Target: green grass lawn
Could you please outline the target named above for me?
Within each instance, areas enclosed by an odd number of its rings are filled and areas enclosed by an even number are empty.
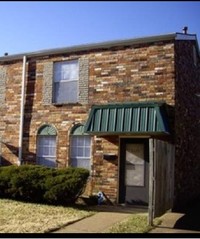
[[[57,206],[53,206],[40,204],[28,203],[17,201],[5,199],[0,199],[0,233],[42,233],[49,232],[53,230],[61,228],[69,223],[89,216],[95,214],[95,211],[87,210],[87,207],[79,207],[80,208]],[[128,219],[116,224],[110,228],[109,233],[144,233],[149,231],[152,227],[148,226],[147,219],[147,213],[140,213],[131,215]],[[160,222],[159,218],[158,220],[154,220],[154,225],[158,225]]]
[[[112,233],[145,233],[152,229],[154,227],[149,226],[148,223],[148,217],[147,213],[141,213],[139,214],[135,214],[131,216],[127,219],[126,220],[114,225],[114,226],[110,228],[109,232]],[[157,225],[161,223],[160,219],[155,219],[154,221],[154,225]]]
[[[27,203],[16,201],[4,199],[0,199],[0,233],[42,233],[47,232],[51,230],[59,228],[65,225],[70,222],[86,217],[93,214],[95,212],[77,209],[71,207],[53,206],[39,204]]]

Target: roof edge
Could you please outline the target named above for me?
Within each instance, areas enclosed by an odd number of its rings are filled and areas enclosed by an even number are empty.
[[[42,57],[50,55],[54,55],[58,54],[85,51],[99,49],[108,49],[112,47],[125,46],[137,44],[148,43],[160,41],[163,41],[172,40],[176,38],[176,33],[172,33],[170,34],[160,35],[143,37],[127,39],[122,40],[108,41],[96,43],[86,44],[80,45],[76,45],[68,47],[57,48],[44,50],[32,52],[28,52],[0,57],[0,62],[4,62],[8,61],[19,60],[23,58],[23,56],[27,56],[27,58]]]
[[[28,58],[41,57],[42,57],[60,54],[70,53],[77,52],[92,50],[103,49],[108,49],[114,47],[126,46],[140,44],[156,42],[160,41],[177,40],[196,40],[197,42],[197,38],[196,34],[171,33],[167,34],[151,36],[150,36],[134,38],[119,40],[101,42],[88,44],[77,45],[66,47],[57,48],[38,51],[32,52],[27,52],[0,57],[0,62],[4,62],[18,60],[22,60],[24,55]]]

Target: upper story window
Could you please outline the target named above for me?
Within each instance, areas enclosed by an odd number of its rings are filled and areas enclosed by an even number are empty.
[[[88,104],[89,86],[89,59],[84,56],[79,58],[75,60],[70,60],[72,61],[67,60],[58,62],[49,61],[44,63],[43,74],[43,84],[42,101],[43,105],[50,105],[53,103],[54,105],[71,104],[71,103],[76,104],[76,103],[83,104]]]
[[[54,63],[53,74],[53,103],[74,103],[78,102],[78,96],[79,92],[78,91],[79,71],[79,67],[78,60],[73,60],[71,61],[56,62]]]

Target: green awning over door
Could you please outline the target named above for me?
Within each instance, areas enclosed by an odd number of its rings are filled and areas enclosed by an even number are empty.
[[[85,132],[91,134],[111,135],[112,134],[149,134],[147,135],[158,133],[169,134],[169,129],[167,121],[167,117],[165,111],[165,104],[157,102],[147,102],[145,103],[128,103],[116,104],[98,105],[92,106],[87,122],[85,126]]]

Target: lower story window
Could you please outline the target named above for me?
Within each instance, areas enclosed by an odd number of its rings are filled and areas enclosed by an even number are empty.
[[[52,135],[54,134],[54,129],[50,126],[46,126],[39,130],[39,131],[37,139],[37,162],[38,164],[50,167],[55,167],[56,165],[56,135]]]
[[[78,167],[85,168],[89,170],[90,170],[91,166],[90,160],[91,156],[91,137],[87,135],[72,135],[71,137],[70,152],[71,166],[74,167]]]

